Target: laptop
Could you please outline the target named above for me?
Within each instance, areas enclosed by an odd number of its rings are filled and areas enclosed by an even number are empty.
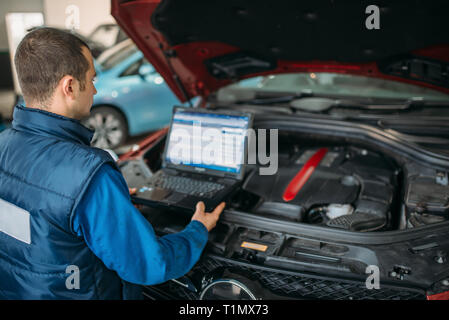
[[[150,177],[137,191],[133,199],[135,203],[153,206],[168,206],[172,208],[180,208],[190,211],[195,210],[196,203],[202,200],[205,204],[206,212],[210,212],[220,203],[227,200],[233,192],[243,180],[245,169],[244,162],[247,156],[247,130],[252,127],[253,117],[252,113],[231,111],[213,111],[205,109],[198,109],[175,107],[173,113],[167,137],[162,160],[162,168]]]

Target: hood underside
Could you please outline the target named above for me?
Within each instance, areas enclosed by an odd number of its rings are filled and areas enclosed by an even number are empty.
[[[398,0],[391,4],[386,1],[335,0],[319,1],[279,1],[143,0],[112,0],[112,14],[123,29],[131,37],[182,102],[199,95],[205,96],[236,80],[261,75],[297,72],[335,72],[370,76],[400,81],[436,89],[449,93],[449,2],[441,0],[427,1]],[[367,29],[366,21],[371,19],[371,11],[366,13],[368,5],[376,5],[379,9],[379,29]]]

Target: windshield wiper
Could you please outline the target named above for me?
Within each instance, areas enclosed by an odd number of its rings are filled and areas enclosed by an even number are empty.
[[[388,101],[374,100],[370,98],[362,100],[344,98],[340,99],[334,99],[326,97],[319,97],[315,96],[308,98],[300,98],[294,99],[289,102],[289,106],[294,110],[312,112],[326,112],[335,109],[351,109],[375,112],[377,113],[409,111],[419,110],[427,108],[445,108],[449,107],[449,101],[429,101],[422,98],[413,98],[403,101]]]
[[[243,104],[262,105],[279,104],[283,103],[287,103],[297,99],[312,97],[315,96],[311,90],[304,90],[298,93],[286,94],[281,95],[274,93],[266,93],[254,92],[254,98],[248,99],[237,100],[232,103],[236,104]]]
[[[317,112],[321,113],[335,109],[351,109],[364,110],[374,112],[393,112],[417,110],[432,107],[442,107],[447,108],[449,105],[449,101],[430,101],[420,97],[414,97],[407,100],[390,100],[358,97],[350,98],[346,97],[338,98],[314,94],[311,90],[305,90],[298,93],[286,94],[281,95],[270,92],[254,92],[254,98],[237,100],[233,101],[233,104],[269,105],[278,104],[283,104],[296,111]]]
[[[415,97],[406,100],[398,102],[372,103],[364,103],[355,101],[347,100],[334,100],[332,104],[330,104],[329,109],[334,108],[349,108],[366,110],[375,111],[405,111],[416,110],[424,108],[435,107],[449,107],[449,101],[432,101],[426,100],[420,97]]]

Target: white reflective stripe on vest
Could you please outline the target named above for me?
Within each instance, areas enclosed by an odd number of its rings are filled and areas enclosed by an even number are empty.
[[[30,216],[29,212],[10,203],[0,198],[0,231],[16,239],[29,244],[31,243]]]

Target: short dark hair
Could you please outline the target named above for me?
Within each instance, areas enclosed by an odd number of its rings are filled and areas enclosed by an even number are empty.
[[[85,80],[86,74],[89,68],[89,63],[82,52],[82,47],[89,48],[87,44],[79,38],[69,32],[53,28],[43,27],[34,30],[28,33],[23,39],[18,46],[15,55],[15,65],[19,81],[24,99],[38,103],[44,104],[48,102],[59,82],[64,76],[69,75],[77,79],[80,83],[81,90],[85,90]]]

